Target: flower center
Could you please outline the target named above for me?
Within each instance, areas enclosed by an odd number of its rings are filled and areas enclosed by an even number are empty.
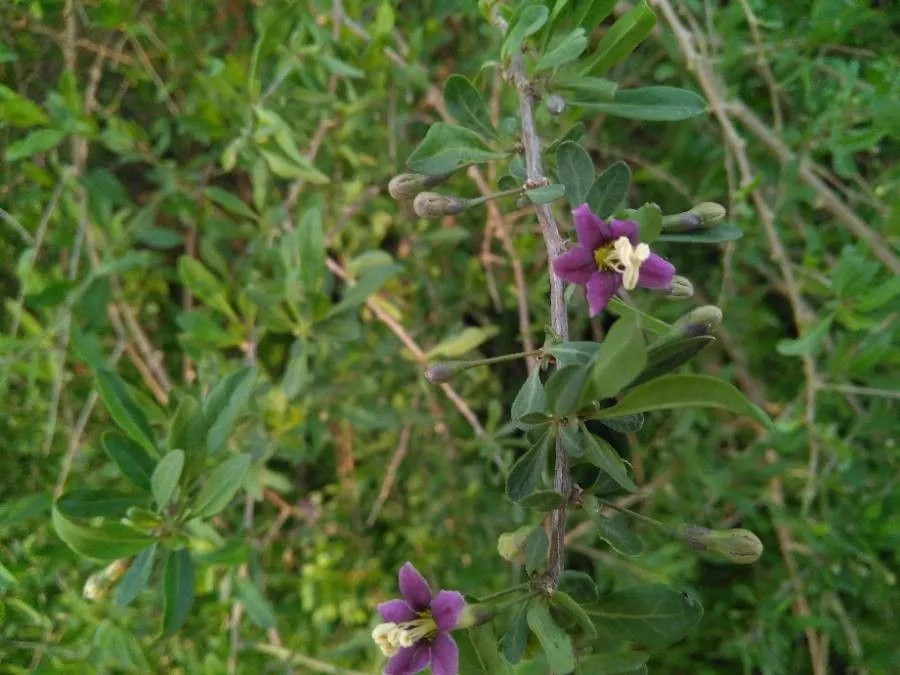
[[[436,625],[431,615],[423,615],[416,619],[398,624],[394,623],[382,623],[375,627],[372,632],[373,639],[385,655],[389,657],[394,655],[402,648],[410,647],[423,639],[430,639],[436,634]]]
[[[623,285],[626,290],[631,290],[635,288],[638,282],[640,265],[650,257],[650,251],[649,246],[643,242],[634,247],[626,236],[621,236],[611,244],[596,249],[594,253],[595,262],[600,270],[610,270],[622,275],[623,279]]]

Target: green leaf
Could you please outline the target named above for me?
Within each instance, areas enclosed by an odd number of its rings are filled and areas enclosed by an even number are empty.
[[[524,8],[513,20],[508,29],[501,51],[501,55],[504,60],[508,59],[513,52],[520,49],[523,41],[529,36],[541,29],[549,17],[549,9],[543,5],[532,5]]]
[[[207,449],[213,453],[220,451],[224,447],[228,437],[239,415],[243,412],[255,385],[257,374],[256,367],[248,366],[232,372],[218,383],[203,404],[204,417],[210,424],[207,440]]]
[[[118,522],[105,522],[97,526],[83,525],[69,519],[54,507],[52,511],[51,520],[57,534],[66,545],[81,556],[102,561],[109,561],[134,555],[154,542],[153,538]]]
[[[0,562],[0,593],[13,587],[18,583],[14,575]],[[3,614],[2,605],[0,605],[0,619],[3,619]]]
[[[704,612],[698,600],[688,594],[663,585],[647,585],[634,587],[605,596],[597,602],[585,608],[597,627],[601,632],[608,632],[622,639],[644,645],[650,648],[662,648],[683,638],[698,622]]]
[[[554,623],[547,606],[542,602],[536,601],[529,604],[527,612],[527,621],[530,629],[536,636],[542,647],[552,671],[556,673],[569,673],[575,669],[575,662],[571,639],[561,628]]]
[[[242,453],[227,460],[208,473],[207,477],[192,505],[192,515],[196,518],[207,518],[217,514],[226,507],[241,486],[251,463],[250,454]]]
[[[131,396],[124,381],[118,375],[106,369],[97,371],[96,378],[98,392],[113,419],[126,434],[153,455],[157,454],[155,438],[147,417]]]
[[[634,386],[663,375],[674,370],[691,359],[704,348],[717,341],[713,336],[694,336],[696,337],[682,338],[647,349],[647,365],[635,381]]]
[[[481,95],[468,79],[462,75],[454,74],[445,81],[443,89],[443,97],[449,113],[459,124],[483,135],[491,137],[497,137],[497,132],[492,123]]]
[[[146,450],[126,436],[116,431],[108,431],[103,434],[102,442],[103,449],[106,453],[132,485],[141,490],[150,491],[150,478],[156,465],[154,459],[148,455]]]
[[[560,580],[559,589],[567,593],[582,604],[594,602],[598,599],[598,594],[595,581],[591,576],[586,573],[574,570],[565,570],[561,575]]]
[[[208,306],[222,313],[234,322],[238,322],[238,317],[229,303],[227,297],[227,291],[223,283],[197,259],[191,256],[181,256],[178,261],[178,272],[180,280],[187,286],[191,293]]]
[[[524,193],[533,204],[545,204],[561,198],[565,195],[565,186],[561,184],[552,184],[528,190]]]
[[[201,466],[206,455],[206,439],[209,429],[207,421],[198,401],[192,396],[183,395],[173,417],[170,422],[166,443],[168,450],[182,449],[185,453],[185,476],[189,476]]]
[[[474,675],[505,675],[511,671],[502,661],[492,626],[488,624],[454,633],[454,637],[459,649],[459,672]]]
[[[185,547],[177,550],[170,551],[166,560],[164,576],[164,595],[165,603],[163,623],[163,637],[169,637],[179,630],[188,617],[193,604],[194,594],[194,568],[190,553]]]
[[[577,423],[572,423],[576,420],[572,420],[567,424],[563,424],[559,426],[559,438],[565,451],[570,457],[577,458],[582,457],[584,453],[581,436],[579,432]]]
[[[631,180],[631,172],[628,166],[622,161],[618,161],[608,167],[597,179],[592,185],[587,197],[587,202],[594,213],[601,218],[608,218],[626,198]]]
[[[296,232],[296,242],[298,247],[300,268],[299,273],[301,282],[307,292],[318,287],[322,280],[326,269],[326,249],[321,210],[317,207],[306,209],[298,220]]]
[[[597,637],[597,632],[595,627],[589,616],[585,611],[573,598],[563,591],[557,589],[551,597],[552,604],[561,609],[573,617],[580,626],[588,638],[593,639]]]
[[[9,162],[13,162],[30,157],[37,154],[48,151],[56,147],[67,135],[65,131],[53,129],[41,129],[30,133],[30,134],[24,138],[9,145],[5,153],[5,159]]]
[[[527,609],[530,602],[521,603],[511,614],[506,631],[501,639],[501,646],[504,657],[510,664],[515,665],[521,660],[524,655],[528,637]]]
[[[729,383],[709,375],[668,375],[643,384],[631,390],[615,405],[592,414],[592,418],[603,419],[638,412],[696,406],[721,408],[749,416],[767,427],[772,427],[772,422],[764,411],[744,397],[742,393]]]
[[[595,400],[614,396],[630,384],[646,366],[647,356],[643,336],[636,317],[622,317],[615,322],[594,356],[591,371],[592,386],[589,393]]]
[[[124,606],[129,604],[141,593],[148,583],[156,557],[157,544],[155,543],[141,551],[136,557],[118,585],[115,599],[117,604]]]
[[[276,625],[276,617],[270,604],[252,581],[245,577],[239,576],[235,578],[235,588],[237,596],[245,608],[249,617],[256,625],[265,630],[273,629]]]
[[[286,397],[290,400],[294,399],[300,394],[309,378],[309,352],[307,348],[307,343],[302,338],[294,341],[290,350],[290,359],[284,373],[282,381],[282,388]]]
[[[712,228],[692,232],[680,233],[671,233],[661,234],[656,240],[662,242],[683,243],[704,243],[709,244],[726,242],[738,240],[743,236],[743,232],[737,227],[731,224],[722,222],[715,224]]]
[[[538,60],[535,68],[536,72],[558,67],[574,60],[583,53],[587,46],[587,39],[584,29],[579,27],[555,40]]]
[[[606,31],[598,44],[594,53],[584,64],[581,70],[582,74],[599,74],[605,72],[628,55],[645,39],[649,36],[656,22],[656,16],[647,4],[646,0],[640,0],[640,2],[616,20],[612,27]]]
[[[518,428],[523,429],[528,428],[520,423],[521,418],[528,413],[537,412],[546,412],[547,408],[546,396],[538,368],[534,368],[525,381],[516,396],[511,407],[511,420]]]
[[[537,442],[523,455],[515,462],[508,475],[506,485],[506,493],[510,500],[517,502],[533,492],[539,484],[541,479],[543,470],[547,460],[548,449],[555,436],[546,431]]]
[[[158,509],[162,510],[168,505],[174,493],[180,479],[184,464],[185,455],[181,449],[175,449],[164,455],[157,465],[151,477],[151,485],[152,493]]]
[[[631,316],[640,318],[640,324],[643,329],[657,335],[663,335],[667,333],[671,330],[671,325],[651,316],[615,297],[613,297],[607,307],[607,309],[617,316],[624,317]]]
[[[18,128],[29,128],[35,126],[49,124],[49,118],[40,106],[5,85],[0,84],[0,120]]]
[[[567,141],[560,144],[556,153],[558,178],[565,187],[569,202],[573,208],[585,203],[594,180],[595,172],[593,162],[589,154],[578,143]]]
[[[604,78],[585,76],[572,76],[553,82],[556,89],[572,92],[577,98],[566,99],[568,104],[585,107],[594,102],[608,102],[613,101],[618,90],[618,83]]]
[[[678,121],[690,118],[706,112],[706,101],[694,92],[667,86],[655,86],[651,87],[624,90],[618,90],[612,102],[586,102],[579,104],[585,107],[623,118],[647,121]]]
[[[429,175],[437,175],[449,173],[467,165],[481,163],[494,159],[500,159],[508,154],[493,150],[475,132],[460,126],[440,122],[432,125],[421,143],[417,146],[409,157],[407,164],[411,170]]]
[[[602,21],[612,14],[619,0],[583,0],[573,11],[572,19],[574,23],[583,27],[588,34],[592,33],[600,24]]]
[[[443,339],[426,353],[426,359],[431,360],[441,357],[454,359],[460,357],[479,347],[498,333],[498,329],[492,326],[483,327],[467,327],[460,332]]]
[[[634,220],[639,225],[639,240],[644,243],[650,244],[658,238],[662,229],[662,216],[660,208],[655,204],[651,203],[647,203],[636,210],[629,210],[629,219]]]
[[[251,220],[256,220],[256,214],[247,204],[235,195],[225,190],[211,185],[204,190],[206,197],[230,213]]]
[[[634,557],[641,555],[644,549],[643,544],[639,537],[628,527],[628,521],[621,515],[608,517],[602,514],[594,497],[586,494],[581,500],[585,511],[594,523],[599,537],[609,544],[616,551],[624,555]]]
[[[548,380],[545,386],[545,391],[549,407],[555,417],[560,418],[565,417],[579,409],[580,402],[590,381],[590,370],[582,366],[570,365],[556,370]]]
[[[630,651],[629,652],[592,654],[580,659],[576,669],[576,675],[631,675],[647,663],[649,659],[649,653]]]
[[[606,419],[599,420],[601,424],[619,433],[624,434],[636,433],[643,427],[644,421],[644,416],[641,412],[618,417],[614,417]]]
[[[541,527],[535,527],[531,531],[526,539],[524,546],[525,569],[528,574],[531,575],[546,567],[548,555],[549,540],[545,530]]]
[[[580,365],[584,366],[591,362],[594,355],[600,347],[600,343],[585,341],[575,341],[573,342],[565,342],[552,345],[545,350],[556,359],[558,367],[563,367],[571,365]]]
[[[143,498],[130,494],[107,489],[87,489],[81,488],[66,492],[58,498],[55,505],[62,515],[69,518],[90,518],[99,516],[124,517],[130,507],[140,505],[146,502]]]
[[[521,506],[543,512],[548,512],[558,508],[563,504],[564,500],[562,493],[552,490],[539,490],[529,494],[520,501]]]
[[[281,178],[292,180],[302,179],[316,185],[323,185],[329,183],[330,179],[310,162],[301,156],[289,158],[279,152],[272,150],[260,149],[260,153],[272,173]]]
[[[591,434],[586,427],[582,425],[582,433],[584,440],[584,457],[592,464],[605,472],[620,486],[630,492],[636,492],[638,488],[629,477],[624,462],[615,450],[604,440]]]
[[[816,326],[806,331],[799,339],[780,339],[776,345],[776,350],[781,354],[786,355],[797,356],[814,354],[822,342],[829,333],[835,316],[831,314],[822,319]]]
[[[10,527],[21,524],[42,516],[52,507],[52,501],[49,494],[45,492],[28,495],[7,503],[0,504],[0,527]]]
[[[330,72],[341,77],[359,79],[365,77],[364,72],[341,60],[327,54],[317,54],[316,57]]]

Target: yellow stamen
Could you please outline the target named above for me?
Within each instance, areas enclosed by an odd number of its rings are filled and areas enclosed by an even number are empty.
[[[626,236],[621,236],[611,244],[597,249],[594,253],[595,262],[600,270],[610,270],[622,275],[623,279],[623,285],[626,290],[631,290],[635,288],[638,282],[640,265],[650,257],[650,248],[643,242],[634,247]]]

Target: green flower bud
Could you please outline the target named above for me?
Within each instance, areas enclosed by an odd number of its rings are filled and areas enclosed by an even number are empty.
[[[693,295],[693,286],[689,279],[680,275],[676,275],[673,279],[671,287],[665,291],[666,297],[673,300],[682,300],[691,298]]]
[[[445,174],[434,176],[415,173],[404,173],[398,175],[391,179],[388,186],[388,190],[391,196],[397,200],[409,200],[414,198],[423,190],[439,184],[448,178],[449,174]]]
[[[681,317],[673,324],[670,334],[674,337],[694,337],[708,335],[720,325],[723,317],[721,309],[712,305],[706,305],[694,309]]]
[[[451,215],[459,213],[468,207],[467,201],[454,196],[448,196],[432,192],[421,192],[415,196],[413,203],[413,208],[417,215],[424,218],[438,218],[447,215]]]
[[[565,110],[566,104],[565,100],[559,94],[552,94],[545,99],[545,104],[546,108],[551,115],[556,116],[560,114]]]
[[[689,213],[692,213],[699,217],[703,226],[708,227],[717,223],[723,220],[727,214],[725,207],[720,204],[713,202],[704,202],[694,206]]]
[[[496,614],[496,612],[485,606],[480,604],[472,605],[467,603],[464,607],[460,615],[459,621],[453,630],[461,630],[484,625],[493,619]]]
[[[758,560],[763,551],[763,544],[754,533],[746,529],[712,530],[696,525],[687,525],[680,529],[680,536],[691,548],[702,551],[706,550],[719,554],[730,562],[737,564],[750,564]]]
[[[524,564],[525,560],[525,547],[528,537],[535,528],[534,526],[524,526],[515,531],[501,534],[498,539],[498,552],[502,558],[514,564]]]

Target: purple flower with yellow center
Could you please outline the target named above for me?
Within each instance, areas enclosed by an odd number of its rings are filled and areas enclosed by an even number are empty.
[[[586,203],[573,210],[574,222],[579,245],[553,260],[554,273],[561,279],[569,283],[584,285],[591,316],[600,313],[620,289],[631,290],[638,286],[650,289],[665,290],[670,288],[675,274],[675,267],[662,257],[651,252],[647,243],[638,243],[638,224],[628,220],[614,220],[604,221],[592,212]]]
[[[449,632],[458,627],[466,604],[462,595],[454,591],[441,590],[434,596],[427,582],[411,563],[407,561],[399,571],[399,585],[402,598],[379,604],[377,608],[384,622],[375,627],[371,635],[384,654],[390,658],[384,670],[384,675],[413,675],[431,665],[432,675],[458,675],[459,667],[458,647]]]

